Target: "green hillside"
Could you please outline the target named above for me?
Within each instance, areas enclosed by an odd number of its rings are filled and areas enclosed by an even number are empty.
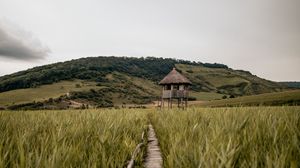
[[[239,70],[235,70],[227,68],[212,68],[201,66],[190,65],[184,64],[177,64],[176,67],[181,70],[183,74],[187,76],[190,80],[197,84],[193,86],[193,90],[198,91],[216,92],[224,94],[239,96],[246,95],[250,95],[271,92],[281,91],[283,87],[280,84],[263,79],[251,74],[250,72]]]
[[[102,88],[98,86],[97,87],[95,82],[89,82],[77,80],[73,80],[75,81],[62,81],[57,83],[44,85],[34,88],[18,89],[0,93],[0,106],[7,106],[15,104],[28,103],[35,101],[44,101],[49,99],[50,98],[57,98],[63,95],[65,95],[72,92],[77,92],[88,91],[91,89],[98,89]]]
[[[145,58],[117,57],[89,57],[42,66],[0,77],[0,106],[13,104],[17,105],[35,101],[43,101],[51,98],[63,100],[68,102],[73,101],[89,104],[99,107],[119,106],[129,104],[145,104],[157,99],[162,89],[158,86],[158,82],[174,67],[180,72],[192,81],[191,93],[192,99],[203,100],[208,100],[219,99],[224,96],[242,96],[281,91],[286,89],[287,87],[275,82],[269,81],[258,77],[246,71],[238,70],[234,70],[222,64],[213,64],[180,60],[149,57]],[[90,87],[74,88],[77,81],[90,83]],[[64,90],[60,88],[66,80],[72,87],[68,90]],[[7,99],[7,97],[14,95],[12,99]],[[50,103],[51,107],[56,104]],[[65,93],[69,93],[68,97]]]

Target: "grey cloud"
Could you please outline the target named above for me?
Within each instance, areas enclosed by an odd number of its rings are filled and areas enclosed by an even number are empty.
[[[0,21],[0,57],[4,57],[12,59],[23,60],[35,60],[42,59],[45,57],[50,53],[50,49],[42,44],[41,42],[30,33],[23,30],[17,26],[7,22]]]

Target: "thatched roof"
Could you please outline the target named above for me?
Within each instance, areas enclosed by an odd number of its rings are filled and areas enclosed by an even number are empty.
[[[178,72],[174,67],[173,70],[159,82],[160,85],[169,84],[192,84],[190,80],[189,80]]]

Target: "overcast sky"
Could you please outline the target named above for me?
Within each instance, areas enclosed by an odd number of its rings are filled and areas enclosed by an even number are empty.
[[[0,76],[36,66],[88,56],[132,56],[136,57],[149,56],[177,58],[195,61],[208,62],[212,63],[216,62],[225,64],[232,68],[247,70],[261,77],[276,81],[300,81],[300,0],[169,0],[28,0],[24,1],[18,0],[0,0]]]

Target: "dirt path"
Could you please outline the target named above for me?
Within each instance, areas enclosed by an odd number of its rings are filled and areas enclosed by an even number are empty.
[[[161,153],[156,135],[152,125],[151,124],[149,125],[148,138],[147,156],[146,158],[145,165],[146,168],[161,168],[163,162]]]

